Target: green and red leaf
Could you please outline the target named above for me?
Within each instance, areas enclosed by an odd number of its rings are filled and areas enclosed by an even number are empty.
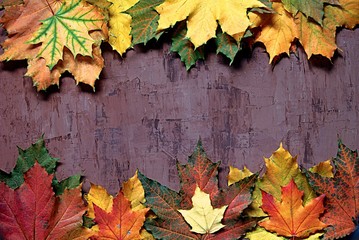
[[[181,181],[181,188],[180,193],[183,197],[183,203],[190,203],[193,196],[197,185],[203,192],[210,194],[212,200],[215,195],[219,193],[218,184],[218,168],[221,162],[215,163],[208,159],[202,145],[201,141],[198,141],[197,145],[192,155],[190,156],[186,165],[177,164],[178,171]]]

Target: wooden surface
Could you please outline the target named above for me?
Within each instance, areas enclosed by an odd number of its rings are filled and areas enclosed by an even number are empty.
[[[106,187],[112,194],[117,191],[120,183],[132,176],[137,168],[147,175],[174,189],[178,189],[178,180],[175,163],[177,159],[184,164],[200,136],[210,159],[222,162],[221,183],[225,182],[225,174],[230,164],[239,167],[246,165],[253,170],[258,170],[263,163],[263,156],[269,157],[281,142],[292,154],[297,155],[300,163],[307,167],[336,155],[337,135],[351,148],[359,148],[359,50],[359,28],[354,31],[342,30],[336,39],[342,55],[335,58],[332,66],[329,61],[308,62],[301,50],[298,57],[293,55],[280,61],[273,69],[263,48],[255,47],[252,56],[241,56],[230,68],[226,59],[212,53],[188,73],[177,56],[170,53],[168,45],[144,49],[138,47],[128,52],[126,58],[122,59],[108,47],[104,47],[105,67],[96,86],[96,94],[84,86],[76,86],[74,80],[68,75],[62,79],[60,90],[52,89],[47,94],[35,92],[30,79],[23,76],[26,70],[25,62],[0,63],[0,168],[9,171],[13,168],[17,155],[16,146],[26,148],[44,134],[50,154],[61,159],[59,179],[81,172],[88,180]]]

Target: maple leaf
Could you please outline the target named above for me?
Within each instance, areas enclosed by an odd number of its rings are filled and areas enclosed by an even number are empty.
[[[142,204],[145,202],[145,195],[144,190],[141,183],[138,178],[138,171],[136,171],[135,175],[132,177],[127,181],[123,183],[122,188],[122,193],[123,191],[125,197],[131,202],[131,209],[134,210],[138,210],[143,209],[146,207]]]
[[[208,159],[200,141],[199,141],[192,155],[190,156],[186,165],[177,164],[179,174],[181,182],[181,188],[179,194],[155,181],[150,179],[139,173],[139,178],[145,191],[146,206],[151,208],[157,218],[148,219],[145,223],[145,228],[153,234],[156,239],[202,239],[203,236],[207,239],[218,239],[217,237],[225,239],[236,239],[245,233],[246,230],[255,226],[257,220],[253,219],[241,219],[241,213],[251,202],[251,189],[257,177],[255,174],[236,183],[225,189],[219,189],[217,176],[219,163],[213,163]],[[177,210],[188,210],[193,208],[192,198],[197,188],[208,195],[211,202],[214,208],[219,208],[228,205],[221,222],[226,226],[212,234],[207,232],[205,236],[191,232],[191,229],[183,217]]]
[[[117,51],[121,55],[126,52],[126,51],[131,45],[132,39],[130,35],[131,29],[131,21],[132,19],[130,15],[124,12],[136,4],[139,0],[109,0],[112,4],[108,9],[110,14],[109,27],[109,31],[110,35],[109,38],[109,42],[113,49]]]
[[[177,211],[181,201],[181,196],[176,192],[164,186],[153,180],[149,179],[139,172],[138,175],[139,178],[145,191],[145,195],[146,201],[145,205],[151,209],[155,213],[158,218],[154,219],[150,219],[145,222],[145,228],[153,234],[156,239],[196,239],[196,235],[190,232],[190,228],[184,220],[181,214]]]
[[[359,5],[357,1],[355,0],[338,0],[340,4],[335,6],[331,5],[327,5],[324,9],[325,13],[325,19],[324,17],[325,25],[326,25],[331,29],[338,27],[342,27],[342,26],[346,28],[353,29],[359,24]]]
[[[42,137],[28,148],[24,150],[20,148],[18,148],[19,155],[17,159],[16,165],[10,174],[0,170],[0,181],[6,183],[9,187],[14,189],[18,187],[24,183],[24,178],[23,174],[29,170],[35,163],[36,160],[42,167],[44,167],[49,174],[54,173],[58,159],[50,156],[47,149],[46,150],[45,143],[43,137]]]
[[[157,30],[158,24],[159,15],[154,8],[162,3],[165,0],[139,0],[135,5],[126,11],[132,17],[131,28],[132,41],[133,45],[141,43],[146,44],[150,40],[154,38],[159,39],[162,33],[157,33],[156,28]]]
[[[71,176],[59,182],[56,177],[53,178],[52,185],[54,189],[55,195],[62,195],[65,191],[67,189],[73,189],[77,187],[81,184],[81,175],[77,174],[72,176]]]
[[[191,206],[191,199],[194,194],[195,190],[197,186],[203,191],[210,194],[212,198],[219,193],[218,182],[217,173],[218,175],[218,168],[221,162],[214,163],[209,159],[207,157],[203,147],[201,141],[198,141],[197,145],[194,151],[188,160],[188,163],[184,165],[178,164],[177,165],[178,172],[181,180],[181,187],[180,192],[184,199],[182,204],[187,204],[186,207]]]
[[[100,30],[91,31],[90,35],[94,44],[88,51],[92,52],[92,56],[86,56],[78,55],[74,57],[70,50],[65,47],[57,52],[63,60],[59,61],[51,70],[46,66],[47,62],[42,58],[37,57],[41,49],[45,45],[38,44],[34,45],[29,43],[33,37],[34,32],[38,31],[42,28],[41,21],[48,21],[58,16],[52,15],[61,8],[64,9],[70,4],[74,5],[76,3],[67,1],[66,3],[59,1],[44,1],[26,0],[23,4],[9,7],[5,9],[5,13],[1,20],[8,32],[9,36],[2,45],[4,48],[4,54],[0,56],[0,60],[13,60],[28,59],[28,69],[26,76],[31,76],[38,90],[44,90],[51,85],[55,84],[59,85],[59,79],[62,73],[68,71],[72,73],[78,83],[82,82],[94,87],[94,82],[98,77],[103,67],[104,63],[99,46],[102,40],[107,39],[107,24],[102,24]],[[78,4],[83,6],[82,10],[93,9],[83,2]],[[104,13],[98,9],[97,14]]]
[[[277,14],[272,14],[249,13],[249,17],[254,26],[260,26],[261,30],[260,34],[255,39],[256,42],[262,42],[265,46],[270,58],[268,59],[270,64],[273,60],[273,59],[283,53],[289,54],[289,50],[294,39],[299,37],[298,29],[294,20],[291,14],[286,11],[281,3],[273,2],[272,6],[273,10],[277,12]]]
[[[190,224],[192,228],[191,231],[202,234],[211,233],[216,232],[225,226],[221,222],[225,211],[228,206],[225,205],[219,208],[212,208],[211,201],[209,195],[202,191],[197,186],[195,192],[192,198],[193,207],[189,210],[178,210],[189,224]]]
[[[336,31],[335,27],[330,28],[327,24],[328,19],[324,19],[324,24],[321,26],[317,24],[306,18],[303,14],[299,13],[296,17],[295,20],[298,30],[298,36],[299,40],[305,51],[307,55],[308,59],[313,55],[321,55],[329,59],[329,60],[333,57],[334,53],[337,48],[335,40]]]
[[[99,231],[95,238],[96,239],[110,238],[113,239],[140,239],[140,230],[145,220],[145,216],[148,210],[148,208],[143,209],[135,211],[131,210],[131,205],[130,201],[126,198],[122,192],[118,192],[120,193],[114,198],[113,203],[112,211],[108,213],[95,205],[94,207],[95,213],[95,220],[99,227]]]
[[[330,162],[330,160],[326,160],[328,161],[321,162],[318,164],[310,168],[309,171],[311,171],[313,173],[317,173],[322,176],[325,177],[334,177],[333,171],[333,167]]]
[[[230,62],[230,66],[232,64],[237,53],[239,52],[240,48],[238,43],[234,38],[229,35],[225,33],[218,33],[216,37],[217,53],[221,53],[223,54],[231,60]]]
[[[108,193],[106,189],[101,186],[97,185],[91,183],[91,187],[89,191],[85,196],[85,198],[88,204],[88,209],[87,216],[91,218],[95,218],[94,205],[94,204],[99,208],[108,213],[111,212],[113,204],[113,197]]]
[[[232,166],[230,166],[230,168],[229,173],[227,177],[228,181],[228,186],[229,186],[249,176],[253,175],[253,174],[245,165],[243,169],[244,170],[241,170]]]
[[[310,17],[314,20],[321,25],[322,25],[323,18],[324,14],[324,4],[323,0],[300,0],[302,1],[294,0],[282,0],[285,9],[289,12],[293,14],[293,16],[296,16],[298,12],[300,12],[306,16],[306,18]]]
[[[291,180],[288,185],[282,187],[282,192],[281,201],[277,201],[273,196],[263,191],[262,192],[262,209],[269,214],[269,220],[262,221],[258,224],[270,231],[275,232],[280,235],[288,237],[293,237],[302,238],[310,236],[313,233],[324,229],[327,225],[320,221],[319,218],[320,214],[324,212],[324,208],[323,201],[325,196],[323,193],[321,196],[311,199],[304,207],[302,202],[303,192],[298,189],[293,179]]]
[[[102,187],[94,184],[92,184],[89,192],[85,197],[88,203],[89,211],[88,209],[87,217],[91,219],[95,218],[95,220],[99,224],[91,227],[92,230],[96,232],[95,238],[111,237],[115,238],[118,237],[122,240],[121,236],[125,239],[137,239],[140,233],[141,239],[153,239],[151,235],[142,228],[145,217],[148,210],[142,203],[145,202],[143,188],[137,176],[137,171],[134,176],[124,183],[119,194],[124,196],[117,196],[119,202],[115,203],[112,196]],[[119,217],[113,221],[111,221],[113,213]],[[137,216],[137,219],[132,219],[131,216]],[[118,223],[120,227],[112,227]],[[132,224],[137,225],[132,229]],[[127,205],[128,201],[130,205],[130,209]],[[111,228],[115,229],[114,231],[110,231]],[[130,221],[125,221],[128,217]],[[129,234],[126,234],[126,230]],[[99,212],[100,216],[97,215]]]
[[[51,70],[62,57],[63,49],[66,46],[72,53],[75,57],[79,54],[83,56],[92,56],[92,45],[96,43],[93,38],[89,35],[89,31],[100,30],[105,23],[104,17],[96,7],[85,4],[82,0],[65,0],[58,11],[53,13],[53,15],[46,19],[41,21],[42,23],[40,29],[38,29],[29,43],[34,44],[42,43],[41,48],[37,56],[46,59],[46,64]]]
[[[0,20],[7,32],[9,37],[1,44],[4,49],[4,53],[0,57],[0,61],[9,60],[20,60],[34,58],[37,54],[39,50],[39,47],[27,43],[32,37],[33,33],[39,29],[41,25],[41,21],[51,16],[52,14],[51,10],[56,11],[61,7],[61,1],[55,0],[44,1],[32,0],[24,0],[24,4],[16,5],[5,7],[5,11]]]
[[[188,70],[200,59],[204,59],[204,53],[202,48],[200,48],[194,49],[194,46],[191,41],[186,38],[186,33],[187,31],[185,27],[185,22],[181,22],[176,28],[176,29],[173,34],[172,40],[172,44],[170,50],[173,52],[177,52],[180,56],[181,61],[185,63],[186,69],[187,70]]]
[[[81,82],[85,83],[91,86],[95,91],[95,82],[98,78],[102,70],[104,65],[104,61],[101,55],[101,50],[99,46],[93,45],[93,57],[77,55],[76,59],[71,52],[65,46],[63,53],[63,59],[58,62],[51,71],[46,65],[45,59],[39,58],[33,59],[28,61],[28,70],[26,76],[32,77],[34,84],[37,88],[37,90],[43,90],[47,89],[50,85],[59,85],[59,80],[61,76],[64,72],[69,71],[73,75],[75,79],[77,84]]]
[[[281,187],[287,185],[293,178],[297,185],[304,193],[304,204],[308,204],[306,203],[317,196],[315,194],[310,186],[304,174],[300,170],[297,161],[297,157],[293,157],[287,150],[283,148],[282,144],[280,144],[280,147],[274,152],[270,158],[264,158],[266,166],[266,171],[263,176],[257,181],[255,189],[253,193],[253,202],[251,208],[248,212],[250,216],[257,216],[255,217],[265,216],[265,214],[260,210],[259,206],[262,205],[262,197],[261,190],[262,190],[272,195],[275,199],[280,200],[281,196]]]
[[[18,188],[14,190],[5,185],[5,183],[0,183],[0,236],[6,239],[86,239],[92,235],[91,231],[82,227],[82,217],[86,210],[86,208],[82,200],[81,193],[81,185],[73,189],[66,189],[62,195],[55,197],[51,184],[53,177],[52,173],[49,175],[36,161],[34,166],[24,174],[24,183]]]
[[[338,152],[336,157],[332,159],[332,161],[335,167],[335,173],[333,178],[324,177],[316,173],[304,170],[313,189],[320,194],[326,194],[326,206],[327,210],[322,217],[322,221],[327,224],[330,225],[324,235],[324,239],[336,239],[347,235],[351,233],[355,230],[357,223],[355,223],[359,216],[359,160],[357,151],[352,151],[339,140],[338,145]]]
[[[215,0],[195,0],[191,1],[181,0],[166,0],[164,3],[156,7],[156,11],[160,14],[157,31],[161,31],[175,25],[175,23],[187,19],[187,32],[186,37],[189,38],[196,48],[202,45],[215,36],[218,21],[221,27],[222,31],[233,37],[238,41],[240,40],[244,33],[251,24],[247,16],[247,10],[251,8],[267,7],[259,1],[255,0],[246,1],[242,0],[239,1],[223,0],[219,2]]]

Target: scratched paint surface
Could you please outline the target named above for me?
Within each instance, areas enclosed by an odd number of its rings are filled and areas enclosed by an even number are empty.
[[[60,90],[51,90],[46,94],[36,92],[29,78],[23,77],[26,67],[24,63],[0,63],[0,168],[9,171],[15,164],[18,146],[25,148],[44,133],[48,148],[53,156],[61,158],[59,173],[60,179],[75,173],[81,173],[93,182],[103,185],[113,194],[117,191],[121,182],[132,176],[137,168],[148,176],[178,190],[178,180],[176,170],[176,159],[184,163],[200,136],[209,157],[214,161],[222,161],[221,184],[225,182],[225,173],[229,165],[246,166],[257,171],[263,164],[262,156],[269,157],[281,142],[294,154],[298,154],[299,161],[306,167],[335,155],[337,134],[351,148],[359,148],[359,70],[359,29],[352,31],[342,30],[338,36],[338,44],[343,53],[334,60],[334,64],[309,64],[301,50],[298,57],[293,55],[280,61],[273,70],[268,63],[268,57],[262,48],[256,47],[251,57],[240,58],[231,68],[223,58],[210,54],[206,62],[187,72],[179,59],[170,53],[167,45],[153,49],[144,50],[137,47],[122,59],[105,46],[105,68],[96,87],[96,93],[92,93],[89,89],[77,86],[70,77],[63,77]],[[5,33],[1,32],[2,39]]]

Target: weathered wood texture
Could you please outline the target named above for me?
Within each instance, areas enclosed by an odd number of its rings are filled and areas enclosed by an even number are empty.
[[[337,40],[342,56],[337,57],[332,67],[328,61],[320,65],[308,62],[304,54],[299,50],[299,59],[293,55],[280,61],[273,69],[268,63],[268,56],[261,47],[255,48],[252,56],[239,58],[231,68],[223,57],[210,54],[207,60],[188,72],[177,57],[169,53],[168,45],[154,49],[142,50],[138,48],[129,52],[123,61],[115,52],[105,49],[106,66],[96,87],[96,94],[75,85],[72,77],[63,77],[59,91],[53,91],[49,94],[37,93],[30,79],[22,76],[26,72],[25,63],[0,63],[0,149],[1,157],[0,168],[8,171],[13,168],[17,154],[16,145],[26,148],[44,133],[48,148],[52,155],[60,158],[62,164],[59,169],[60,179],[79,172],[95,183],[101,184],[114,193],[119,189],[119,183],[133,175],[138,167],[145,175],[178,190],[178,181],[175,163],[177,158],[182,164],[191,153],[200,136],[209,157],[214,161],[222,161],[223,173],[230,164],[239,167],[246,165],[256,171],[263,163],[263,156],[269,157],[281,142],[294,154],[298,154],[299,162],[306,166],[335,156],[338,135],[352,148],[359,148],[359,50],[359,29],[352,31],[344,30],[339,33]],[[224,173],[220,179],[224,183]]]

